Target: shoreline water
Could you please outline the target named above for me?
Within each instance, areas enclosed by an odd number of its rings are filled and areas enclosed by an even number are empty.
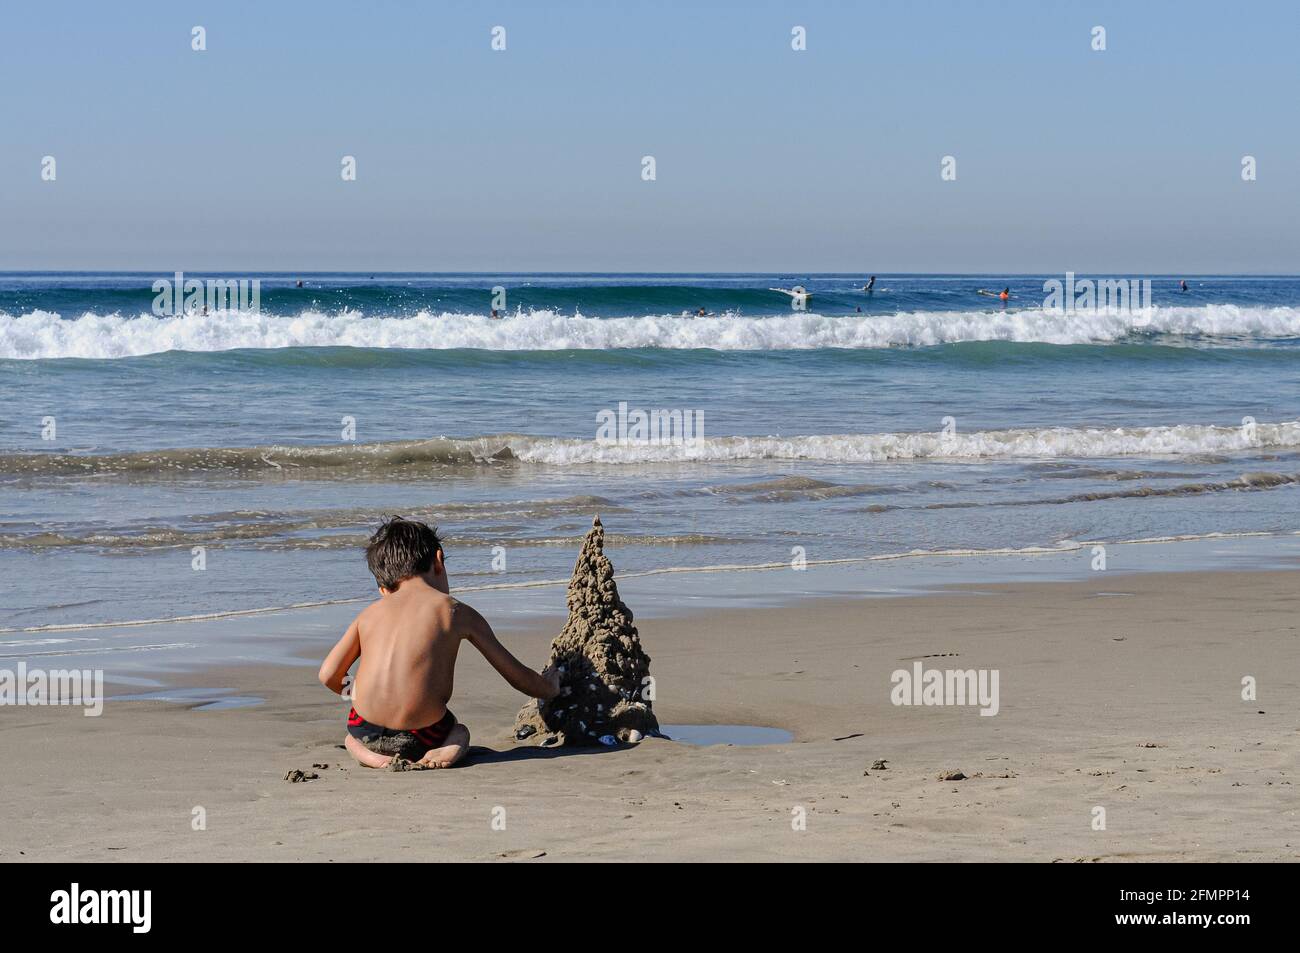
[[[602,513],[623,572],[784,563],[801,551],[810,564],[910,552],[1012,550],[1131,538],[1293,532],[1300,466],[1300,277],[1234,278],[1155,282],[1154,308],[1055,312],[1037,306],[1045,276],[884,276],[869,294],[853,276],[375,275],[266,276],[258,312],[155,317],[144,275],[0,275],[0,479],[0,572],[13,586],[0,605],[0,630],[74,631],[77,626],[364,598],[370,590],[356,557],[380,515],[398,513],[441,525],[461,585],[529,584],[567,577],[574,549],[592,514]],[[704,422],[699,440],[602,442],[599,422],[623,406]],[[797,283],[812,291],[808,312],[768,289]],[[1005,307],[975,293],[1005,280],[1015,296]],[[507,295],[501,321],[489,317],[497,282]],[[169,612],[155,612],[159,588],[169,593]]]

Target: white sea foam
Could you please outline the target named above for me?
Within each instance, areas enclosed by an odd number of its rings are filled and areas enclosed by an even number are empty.
[[[825,316],[813,313],[758,317],[730,316],[703,318],[671,316],[604,318],[561,314],[546,310],[516,313],[498,321],[476,314],[422,312],[404,317],[367,316],[357,312],[330,314],[308,310],[293,316],[243,312],[166,317],[87,313],[71,319],[45,310],[0,317],[0,359],[121,358],[175,350],[201,352],[243,349],[340,346],[361,348],[535,350],[638,348],[741,350],[856,349],[917,346],[976,341],[1039,342],[1059,345],[1115,342],[1134,336],[1207,336],[1216,338],[1260,340],[1300,337],[1300,307],[1255,308],[1213,303],[1202,307],[1159,307],[1133,313],[1060,313],[1046,310],[913,312],[888,315]]]
[[[940,431],[708,437],[682,444],[608,444],[589,439],[508,434],[476,437],[319,446],[272,446],[229,448],[196,448],[116,454],[0,454],[0,473],[82,476],[117,473],[143,477],[151,473],[171,477],[237,471],[247,476],[342,472],[375,473],[391,470],[427,474],[434,467],[528,464],[562,467],[592,465],[681,464],[763,460],[802,460],[838,463],[875,463],[893,461],[1016,459],[1079,459],[1135,456],[1174,457],[1300,448],[1300,420],[1252,423],[1251,427],[1192,424],[1146,427],[1086,428],[1054,427],[944,433]]]
[[[962,432],[947,437],[938,432],[775,436],[734,436],[707,438],[684,445],[604,445],[589,441],[559,438],[511,437],[502,440],[521,461],[554,465],[648,463],[653,462],[716,462],[766,459],[841,462],[880,462],[900,460],[1026,458],[1099,458],[1129,456],[1173,456],[1300,447],[1300,421],[1257,424],[1251,439],[1242,428],[1192,424],[1170,426],[1099,429],[1066,427]],[[481,450],[496,444],[483,440]]]

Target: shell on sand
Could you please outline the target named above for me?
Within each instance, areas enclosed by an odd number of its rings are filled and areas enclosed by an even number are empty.
[[[609,734],[626,743],[634,732],[642,737],[659,732],[651,703],[641,697],[649,672],[650,657],[643,650],[631,610],[620,600],[611,563],[603,551],[605,530],[597,515],[581,547],[567,593],[569,619],[551,646],[550,664],[561,667],[561,694],[551,702],[530,701],[520,710],[515,723],[515,738],[522,740],[539,735],[542,744],[548,736],[560,736],[565,744],[598,744],[597,737]]]

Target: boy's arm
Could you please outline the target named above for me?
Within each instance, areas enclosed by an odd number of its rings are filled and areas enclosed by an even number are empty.
[[[350,625],[341,639],[331,650],[323,662],[318,676],[321,683],[337,694],[342,694],[344,686],[344,679],[351,667],[360,656],[359,616]]]
[[[466,604],[457,602],[454,611],[455,624],[460,634],[474,645],[484,657],[513,688],[529,696],[545,700],[555,697],[559,692],[559,674],[548,667],[542,674],[527,667],[512,655],[499,641],[487,621],[475,610]]]

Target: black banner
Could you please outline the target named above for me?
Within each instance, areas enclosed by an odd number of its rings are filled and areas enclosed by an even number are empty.
[[[579,893],[591,893],[590,920],[593,927],[608,919],[626,926],[628,915],[645,919],[647,927],[716,910],[732,914],[728,930],[744,933],[776,917],[822,925],[918,929],[917,942],[967,941],[993,928],[999,937],[1045,938],[1044,927],[1067,938],[1134,933],[1183,939],[1196,935],[1226,941],[1263,929],[1271,934],[1294,920],[1281,909],[1295,871],[1286,865],[1053,865],[1044,870],[1030,865],[874,865],[869,869],[753,869],[736,865],[697,881],[699,864],[678,870],[657,864],[637,875],[656,887],[651,894],[630,899],[630,908],[620,911],[609,886],[623,879],[616,870],[586,874],[567,865],[548,870],[496,871],[464,865],[239,864],[235,865],[49,865],[6,868],[2,902],[8,937],[36,933],[75,940],[114,939],[130,943],[158,939],[292,938],[301,941],[355,939],[390,922],[399,932],[435,921],[453,908],[460,922],[493,922],[512,908],[540,922],[559,913],[526,901],[538,885],[568,883]],[[769,896],[775,884],[784,900],[750,904],[743,897]],[[591,888],[577,886],[590,876]]]

